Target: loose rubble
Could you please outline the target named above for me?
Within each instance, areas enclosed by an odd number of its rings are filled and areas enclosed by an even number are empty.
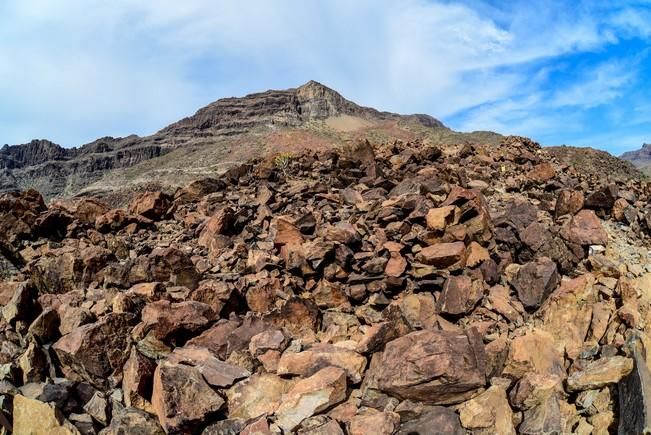
[[[506,137],[500,145],[467,144],[438,150],[424,143],[360,144],[340,150],[293,156],[282,169],[268,159],[250,162],[216,179],[201,180],[174,193],[145,192],[126,209],[114,209],[88,198],[46,204],[36,191],[0,195],[0,336],[0,433],[63,434],[433,434],[525,434],[556,433],[605,434],[648,427],[650,339],[645,330],[651,319],[651,188],[642,180],[615,181],[560,163],[527,138]]]

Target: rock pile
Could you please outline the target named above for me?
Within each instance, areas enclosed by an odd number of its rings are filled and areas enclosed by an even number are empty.
[[[550,434],[555,433],[606,434],[619,428],[634,434],[648,423],[645,405],[648,381],[646,324],[651,324],[651,268],[647,260],[651,228],[650,189],[640,181],[616,182],[559,163],[527,138],[508,137],[499,145],[464,144],[442,150],[418,143],[364,144],[338,151],[295,156],[281,169],[266,160],[249,162],[217,179],[200,180],[172,194],[149,192],[136,199],[128,209],[112,209],[93,199],[57,202],[47,207],[35,191],[0,196],[0,250],[5,278],[0,284],[0,423],[5,433],[56,434],[194,433],[213,434]]]

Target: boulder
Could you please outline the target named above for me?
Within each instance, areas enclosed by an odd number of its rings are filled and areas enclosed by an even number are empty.
[[[81,326],[59,339],[52,347],[56,354],[64,372],[70,375],[76,375],[98,387],[106,387],[108,383],[108,377],[115,372],[120,372],[129,355],[128,345],[130,332],[135,320],[134,315],[129,313],[112,313],[104,316],[94,323]]]
[[[269,415],[273,414],[283,401],[283,396],[291,386],[292,382],[281,378],[277,375],[265,373],[260,373],[251,376],[236,384],[227,391],[228,405],[228,414],[230,418],[236,418],[251,419],[256,418],[262,415]]]
[[[534,261],[526,263],[523,267],[520,268],[511,284],[516,289],[519,299],[526,308],[533,309],[538,308],[542,303],[560,283],[560,276],[558,273],[556,263],[546,257],[540,257]]]
[[[345,400],[346,396],[346,371],[336,367],[326,367],[318,371],[309,377],[298,381],[283,397],[283,401],[276,411],[276,424],[285,431],[289,432],[296,428],[303,420]]]
[[[165,300],[160,300],[146,305],[142,311],[142,323],[138,326],[142,337],[151,332],[153,336],[162,341],[168,341],[175,342],[178,340],[182,341],[187,338],[189,334],[196,334],[207,328],[211,322],[215,320],[217,316],[211,308],[206,304],[194,301],[186,301],[175,303]]]
[[[515,435],[516,433],[513,423],[513,414],[508,401],[506,393],[503,387],[494,385],[476,397],[462,404],[459,409],[459,413],[461,424],[465,428],[473,431],[473,434],[492,434]]]
[[[567,387],[569,392],[597,389],[610,384],[616,384],[633,370],[634,363],[631,358],[619,356],[604,357],[589,363],[582,369],[571,374],[567,379]]]
[[[593,245],[606,245],[608,242],[608,235],[604,229],[599,219],[596,215],[594,211],[584,209],[577,213],[563,229],[563,235],[565,239],[582,246]]]
[[[14,396],[13,407],[13,433],[17,435],[21,434],[40,435],[80,435],[79,430],[67,420],[63,416],[61,412],[51,404],[28,398],[19,394]]]
[[[451,243],[440,243],[430,246],[424,248],[417,254],[416,259],[421,263],[434,266],[438,268],[453,270],[457,270],[464,267],[466,254],[464,242],[453,242]]]
[[[468,313],[472,310],[483,295],[483,287],[480,281],[472,281],[469,277],[461,275],[462,276],[450,276],[446,281],[439,299],[436,306],[438,311],[445,314],[458,315]]]
[[[458,403],[468,398],[485,384],[485,359],[484,346],[476,330],[471,329],[464,333],[449,331],[424,330],[412,332],[388,343],[380,357],[374,376],[378,379],[379,389],[398,398],[416,400],[431,404],[443,404]]]
[[[277,372],[279,375],[290,374],[305,376],[312,375],[322,368],[330,366],[338,367],[344,369],[348,377],[352,383],[359,383],[362,379],[363,374],[366,367],[366,358],[354,351],[341,347],[336,346],[329,344],[321,343],[313,346],[306,350],[296,353],[288,350],[282,356],[278,364]]]
[[[220,410],[224,404],[224,400],[206,382],[198,368],[187,365],[163,361],[157,367],[154,374],[152,397],[153,409],[158,418],[161,425],[167,433],[192,431],[208,417]]]
[[[129,212],[134,215],[138,215],[143,216],[154,221],[157,221],[164,217],[171,205],[172,198],[163,192],[156,191],[154,192],[146,192],[138,196],[131,201],[129,208]]]

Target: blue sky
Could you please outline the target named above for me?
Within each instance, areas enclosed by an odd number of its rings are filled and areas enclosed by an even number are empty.
[[[147,135],[219,98],[269,89],[292,88],[314,78],[358,103],[400,113],[429,113],[458,131],[486,129],[529,136],[546,145],[564,144],[593,146],[618,154],[651,140],[651,1],[508,1],[358,0],[352,1],[252,0],[222,1],[200,0],[0,0],[0,144],[24,143],[33,138],[48,138],[65,146],[76,146],[103,136]]]

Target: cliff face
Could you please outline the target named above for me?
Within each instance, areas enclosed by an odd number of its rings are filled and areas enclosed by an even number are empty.
[[[35,140],[25,145],[5,146],[0,149],[0,191],[36,188],[48,199],[56,197],[73,195],[116,169],[128,168],[159,157],[181,147],[199,146],[206,147],[224,146],[224,138],[230,138],[241,147],[251,147],[255,141],[235,139],[244,135],[305,127],[306,123],[344,116],[352,117],[359,122],[383,122],[392,121],[418,125],[426,128],[447,129],[441,122],[427,115],[398,115],[360,106],[346,99],[335,91],[317,82],[311,81],[301,87],[285,90],[271,90],[242,97],[221,99],[199,110],[193,115],[170,125],[148,137],[131,136],[124,138],[105,137],[77,148],[65,148],[46,140]],[[252,156],[255,150],[238,150],[238,155]],[[239,160],[231,153],[225,153],[229,160]]]

